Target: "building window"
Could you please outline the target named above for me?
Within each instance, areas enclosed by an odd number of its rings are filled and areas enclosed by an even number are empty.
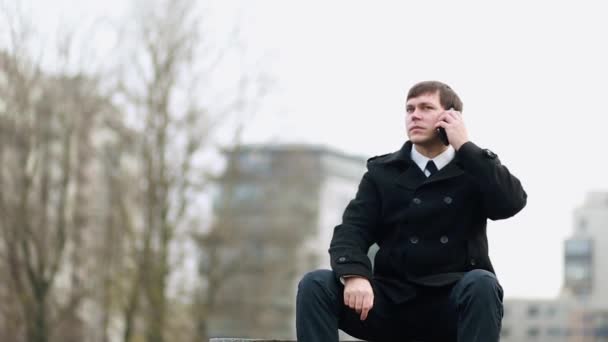
[[[547,335],[551,337],[556,337],[561,336],[561,329],[558,327],[549,327],[547,330]]]
[[[604,338],[602,339],[597,341],[607,341],[608,339],[608,325],[604,325],[596,328],[595,335],[598,337]]]
[[[532,338],[536,338],[540,335],[540,331],[538,327],[529,327],[527,333],[528,337]]]
[[[583,257],[588,258],[591,256],[592,248],[592,241],[589,239],[570,239],[566,240],[565,251],[567,257]]]
[[[589,279],[591,275],[590,265],[581,263],[568,262],[565,267],[565,274],[567,279],[569,283],[574,282],[579,282],[584,281]]]
[[[234,198],[237,203],[243,202],[247,202],[255,200],[259,200],[263,199],[263,192],[260,186],[256,184],[251,184],[243,183],[236,186],[234,190]]]
[[[247,152],[243,152],[239,154],[238,161],[239,169],[243,171],[243,172],[261,175],[270,175],[272,172],[272,158],[271,154],[266,151],[249,151]]]
[[[538,306],[536,305],[530,305],[528,308],[528,317],[533,318],[538,316],[540,311]]]
[[[565,286],[578,295],[582,295],[590,292],[592,283],[593,274],[593,247],[592,240],[588,239],[570,239],[565,242]]]

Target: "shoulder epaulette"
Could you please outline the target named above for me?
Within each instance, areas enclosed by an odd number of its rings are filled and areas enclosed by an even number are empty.
[[[382,158],[390,155],[392,153],[389,153],[385,154],[372,157],[367,160],[368,163],[373,163],[374,161],[378,161],[382,159]]]

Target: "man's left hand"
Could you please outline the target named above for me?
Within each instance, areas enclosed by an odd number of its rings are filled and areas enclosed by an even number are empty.
[[[447,110],[439,116],[437,124],[435,125],[435,129],[442,127],[444,128],[448,137],[449,143],[453,146],[455,150],[458,150],[464,143],[468,142],[468,134],[462,118],[462,114],[460,112],[453,110]]]

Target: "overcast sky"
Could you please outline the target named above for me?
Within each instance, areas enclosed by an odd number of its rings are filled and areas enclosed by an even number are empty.
[[[555,297],[562,284],[563,241],[572,232],[572,211],[583,203],[586,191],[608,190],[606,151],[608,56],[607,45],[608,20],[601,1],[507,1],[498,3],[485,1],[393,1],[284,1],[216,1],[211,3],[219,19],[233,20],[238,12],[250,46],[268,55],[268,70],[278,83],[266,112],[260,113],[246,131],[247,142],[304,142],[318,144],[365,157],[391,152],[399,148],[405,139],[404,118],[404,96],[410,86],[419,81],[433,79],[448,83],[458,92],[464,103],[464,118],[472,141],[497,153],[502,161],[522,182],[529,196],[528,206],[514,218],[489,224],[490,252],[507,297]],[[59,19],[74,23],[86,16],[104,15],[114,17],[122,16],[127,5],[118,0],[55,1],[31,0],[40,25],[53,25]]]

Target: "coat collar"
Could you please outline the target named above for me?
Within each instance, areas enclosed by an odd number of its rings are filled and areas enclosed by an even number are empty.
[[[424,185],[441,181],[462,175],[464,172],[461,164],[458,158],[458,154],[456,154],[453,160],[435,174],[432,176],[427,178],[417,165],[412,161],[411,156],[412,142],[408,140],[404,144],[400,150],[390,154],[378,161],[379,163],[386,164],[401,164],[405,167],[403,171],[396,179],[397,185],[402,186],[409,189],[414,190]]]
[[[384,158],[381,159],[377,162],[385,164],[398,163],[412,164],[413,162],[411,159],[411,149],[413,145],[408,139],[403,145],[400,150],[389,154]]]

